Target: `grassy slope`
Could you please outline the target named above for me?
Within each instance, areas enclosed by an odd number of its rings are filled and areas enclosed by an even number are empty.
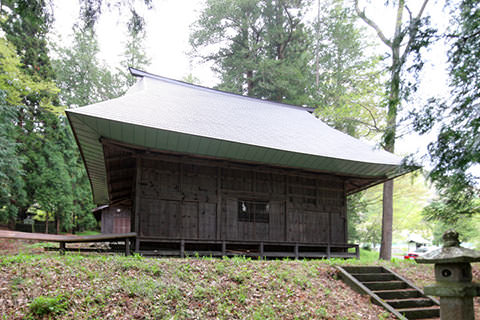
[[[30,254],[23,253],[16,255],[10,254],[0,255],[0,314],[6,319],[54,319],[248,319],[393,319],[380,308],[371,304],[368,299],[357,294],[336,279],[334,270],[330,265],[335,262],[278,260],[274,261],[258,261],[241,258],[225,259],[149,259],[145,258],[98,255],[85,256],[74,254],[63,256],[54,253],[42,254]],[[408,262],[395,262],[388,265],[421,285],[431,280],[433,272],[432,266],[418,265]],[[480,278],[480,271],[476,269],[476,279]],[[347,263],[360,263],[355,260]]]

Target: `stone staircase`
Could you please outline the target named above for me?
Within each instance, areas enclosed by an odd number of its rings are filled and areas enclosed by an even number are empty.
[[[440,317],[440,311],[439,302],[435,298],[424,295],[422,290],[388,268],[379,266],[337,266],[339,277],[356,291],[362,294],[368,294],[371,298],[371,302],[383,307],[400,319],[432,319]]]

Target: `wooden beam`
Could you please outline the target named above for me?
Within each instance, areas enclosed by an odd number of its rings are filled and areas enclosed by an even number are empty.
[[[134,226],[136,234],[140,236],[141,235],[140,224],[139,226],[140,220],[140,184],[142,167],[141,164],[141,159],[137,158],[136,161],[136,172],[135,189],[134,193],[135,195],[134,222]],[[135,248],[135,252],[139,253],[140,247],[140,239],[136,237]]]
[[[170,157],[171,161],[175,162],[184,161],[190,162],[193,161],[209,160],[213,160],[218,162],[215,166],[229,167],[233,168],[246,165],[250,166],[249,171],[267,172],[265,170],[275,170],[276,172],[283,173],[287,170],[294,175],[302,176],[316,174],[349,178],[368,179],[380,179],[384,178],[389,179],[386,177],[377,177],[358,175],[348,175],[336,172],[331,172],[323,170],[307,170],[300,168],[263,164],[255,162],[226,159],[215,157],[192,154],[181,153],[148,148],[130,144],[102,137],[100,140],[102,144],[114,145],[116,147],[120,147],[131,152],[136,152],[138,156],[145,157],[153,157],[158,159],[160,157]]]
[[[14,231],[4,230],[0,230],[0,238],[8,239],[29,240],[37,240],[41,241],[65,243],[86,242],[102,242],[110,240],[118,240],[126,238],[132,238],[136,237],[136,233],[132,232],[128,233],[116,234],[104,234],[83,236],[71,235],[60,235],[37,233],[33,233]]]
[[[222,206],[222,192],[221,187],[222,169],[218,167],[217,169],[216,186],[217,191],[216,196],[217,196],[216,209],[216,239],[220,240],[221,238],[222,240],[221,228]]]
[[[129,195],[132,191],[131,188],[127,188],[129,189],[121,189],[114,192],[111,192],[111,198],[112,200],[116,198],[120,195],[121,196]]]

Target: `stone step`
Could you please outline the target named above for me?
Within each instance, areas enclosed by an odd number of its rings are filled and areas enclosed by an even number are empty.
[[[380,290],[386,290],[405,289],[410,287],[404,282],[402,281],[372,281],[370,282],[362,282],[366,287],[373,291]]]
[[[386,304],[387,303],[396,309],[415,308],[425,307],[429,307],[435,305],[433,301],[429,299],[425,298],[410,298],[408,299],[399,299],[385,300]]]
[[[413,298],[417,298],[421,296],[420,292],[414,289],[406,289],[402,290],[381,290],[373,291],[373,294],[374,293],[382,299],[402,299]]]
[[[394,274],[386,273],[359,273],[361,274],[356,273],[352,273],[352,277],[353,276],[357,279],[362,282],[373,281],[382,281],[397,280],[397,279]]]
[[[379,266],[344,266],[343,269],[350,273],[360,274],[363,273],[388,273],[383,267]]]
[[[346,267],[336,267],[339,271],[339,276],[356,291],[370,295],[371,302],[378,305],[388,310],[391,314],[399,319],[430,319],[439,317],[439,302],[431,297],[424,296],[421,290],[400,275],[385,267],[367,266],[358,267],[356,266],[350,266]]]
[[[396,309],[400,314],[404,315],[407,319],[411,320],[412,319],[421,319],[436,318],[440,317],[440,309],[437,305],[436,307],[424,308],[414,308]]]

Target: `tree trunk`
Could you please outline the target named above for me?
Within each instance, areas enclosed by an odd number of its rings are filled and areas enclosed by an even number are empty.
[[[253,96],[253,71],[249,70],[246,74],[247,80],[247,95],[249,96]]]
[[[382,234],[380,252],[379,259],[387,260],[391,260],[392,237],[393,221],[393,180],[389,180],[383,184],[383,204],[382,227]]]
[[[60,234],[60,221],[58,213],[56,215],[56,234]]]
[[[392,51],[393,53],[392,73],[387,116],[387,126],[384,137],[384,148],[385,150],[393,153],[395,148],[396,130],[396,125],[397,112],[400,101],[399,97],[400,91],[400,71],[401,67],[399,64],[399,47],[394,47]],[[384,183],[383,188],[383,202],[382,225],[382,237],[379,258],[385,260],[391,260],[393,217],[393,179]]]
[[[400,0],[398,6],[395,33],[392,43],[391,50],[392,54],[391,77],[390,83],[387,116],[387,127],[384,136],[384,149],[393,153],[395,148],[397,117],[398,108],[400,104],[400,76],[402,65],[403,65],[400,53],[401,44],[403,37],[401,34],[401,24],[404,5],[404,0]],[[385,260],[391,260],[392,242],[393,218],[393,181],[387,181],[384,185],[383,192],[382,237],[379,258]]]
[[[387,45],[391,50],[392,56],[392,62],[390,72],[391,77],[390,79],[387,116],[387,126],[384,136],[384,150],[394,153],[396,134],[396,124],[397,112],[400,105],[400,80],[401,70],[411,49],[412,44],[418,31],[418,23],[429,0],[423,0],[423,3],[416,17],[412,17],[410,10],[410,23],[402,30],[402,26],[403,12],[406,6],[404,0],[399,0],[396,4],[397,10],[395,24],[395,31],[392,41],[387,38],[377,24],[365,15],[365,11],[360,10],[358,0],[354,0],[355,9],[360,18],[361,18],[376,31],[381,41]],[[393,181],[389,181],[384,184],[383,195],[383,205],[382,238],[380,252],[380,259],[391,260],[393,212]],[[405,47],[402,55],[400,52],[405,36],[410,37]]]
[[[47,211],[45,215],[46,216],[45,221],[45,234],[46,234],[50,233],[48,231],[48,225],[49,215]]]

